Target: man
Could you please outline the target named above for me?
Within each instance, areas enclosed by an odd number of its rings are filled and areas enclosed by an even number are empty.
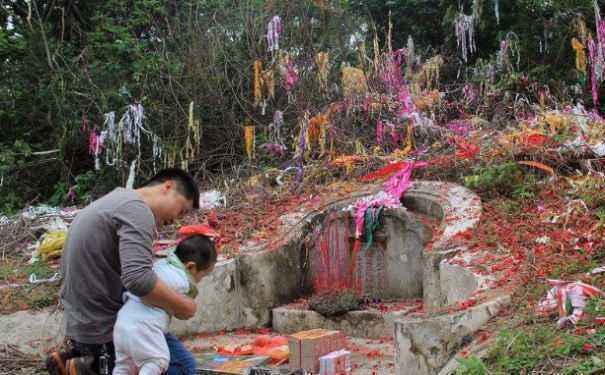
[[[166,169],[161,171],[139,189],[134,190],[118,188],[89,205],[78,214],[70,227],[64,249],[62,261],[63,283],[60,295],[64,308],[65,334],[69,350],[63,353],[53,353],[47,360],[47,366],[51,374],[111,374],[115,357],[112,334],[118,311],[122,305],[122,294],[126,290],[139,297],[147,304],[154,305],[170,312],[179,319],[189,319],[196,313],[196,306],[193,301],[170,288],[153,273],[152,266],[153,260],[152,247],[153,235],[157,226],[171,223],[194,208],[199,208],[199,191],[192,177],[180,169]],[[168,374],[187,374],[186,368],[194,365],[193,357],[178,357],[183,351],[178,340],[166,337],[172,355]]]

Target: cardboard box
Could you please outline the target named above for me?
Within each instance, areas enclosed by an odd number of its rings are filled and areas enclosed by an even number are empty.
[[[294,334],[289,337],[290,365],[290,370],[303,369],[307,371],[318,373],[319,369],[319,358],[327,354],[345,348],[345,336],[339,331],[320,329],[313,330],[305,331]]]
[[[319,375],[350,375],[352,370],[351,366],[350,357],[350,352],[345,350],[340,350],[328,354],[324,356],[319,359],[320,363],[320,368]]]

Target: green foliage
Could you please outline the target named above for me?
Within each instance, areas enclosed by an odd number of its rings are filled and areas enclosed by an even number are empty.
[[[488,358],[488,363],[496,369],[506,373],[520,373],[532,369],[538,365],[544,358],[547,345],[552,339],[553,335],[551,331],[541,329],[531,333],[523,330],[517,330],[505,329],[498,336],[496,346],[490,354]]]
[[[561,331],[551,322],[514,329],[505,329],[499,333],[495,345],[491,350],[484,362],[485,366],[490,374],[530,373],[539,369],[544,373],[581,374],[605,368],[603,361],[597,354],[605,350],[605,329],[601,327],[594,334],[586,336],[579,336]],[[602,302],[591,300],[587,307],[587,313],[596,315],[603,310]],[[558,363],[561,367],[552,368],[553,363]],[[458,372],[462,374],[471,374],[471,372]]]
[[[41,279],[42,278],[47,278],[52,277],[54,273],[53,269],[49,267],[47,263],[43,261],[36,261],[35,263],[29,264],[22,269],[23,274],[28,277],[32,274],[35,274],[37,278]]]
[[[65,182],[60,181],[55,184],[54,192],[47,202],[50,205],[56,207],[64,205],[67,203],[69,190]]]
[[[595,214],[598,216],[605,217],[605,182],[602,177],[598,176],[589,175],[574,182],[572,187],[569,192],[569,196],[575,199],[581,199],[589,209],[596,209]]]
[[[93,171],[88,171],[73,178],[73,184],[68,185],[64,181],[60,181],[55,184],[53,193],[47,203],[52,206],[79,205],[86,205],[121,183],[116,180],[115,174],[110,171],[106,171],[106,173],[100,173]]]
[[[464,183],[468,188],[476,190],[481,193],[491,196],[496,194],[521,200],[529,199],[533,198],[536,188],[537,180],[535,176],[530,174],[525,174],[513,160],[502,164],[474,169],[475,174],[464,177]]]
[[[483,375],[487,373],[487,370],[482,360],[475,356],[471,356],[468,358],[461,358],[457,359],[460,364],[456,372],[457,375]]]
[[[13,213],[21,207],[24,203],[23,199],[19,194],[19,181],[15,176],[15,172],[23,168],[27,167],[28,159],[31,155],[32,150],[29,144],[21,140],[17,140],[11,145],[0,144],[0,213]]]
[[[584,312],[589,315],[598,316],[604,313],[605,311],[605,306],[601,298],[590,298],[587,302],[585,307]]]
[[[574,260],[569,262],[563,266],[558,267],[553,271],[552,277],[557,277],[571,275],[588,272],[598,266],[598,261],[586,261],[582,259]]]
[[[605,206],[601,206],[595,210],[595,216],[598,218],[599,222],[605,224]]]
[[[89,204],[92,200],[92,194],[95,187],[97,183],[97,179],[95,174],[92,170],[75,177],[75,185],[71,188],[79,204]]]
[[[590,374],[601,373],[605,368],[603,360],[597,356],[590,356],[589,358],[578,363],[572,366],[565,368],[560,374],[567,375],[573,375]]]
[[[239,164],[243,158],[242,124],[250,119],[259,124],[269,124],[274,110],[290,107],[280,80],[276,80],[277,95],[264,114],[252,104],[252,65],[260,57],[269,64],[276,57],[267,51],[266,25],[273,15],[281,15],[283,27],[281,50],[293,52],[299,66],[311,62],[318,51],[329,51],[334,74],[331,79],[339,79],[338,70],[347,59],[357,56],[356,47],[349,44],[351,33],[364,37],[362,24],[350,13],[343,13],[340,6],[347,6],[346,1],[333,2],[327,10],[308,1],[279,2],[255,1],[163,1],[94,0],[66,6],[36,1],[31,21],[18,2],[9,2],[1,9],[12,17],[13,28],[8,31],[0,21],[0,45],[8,47],[0,49],[0,58],[7,63],[0,65],[0,124],[0,139],[9,144],[23,138],[37,151],[60,148],[56,164],[46,165],[43,177],[30,172],[14,177],[32,188],[20,190],[14,186],[0,198],[0,209],[12,212],[33,199],[63,203],[70,190],[79,189],[78,199],[86,195],[83,182],[74,178],[93,169],[93,159],[87,152],[88,133],[92,127],[100,128],[106,112],[115,111],[118,121],[128,103],[141,102],[145,109],[145,125],[162,139],[164,149],[181,151],[185,143],[189,102],[195,102],[195,114],[203,129],[202,143],[190,167],[201,179]],[[287,126],[282,130],[287,142],[291,141],[291,132],[302,109],[321,108],[331,99],[320,95],[316,74],[302,74],[294,94],[301,100],[285,114]],[[143,158],[137,176],[143,179],[153,173],[149,141],[142,144]],[[124,183],[130,163],[126,162],[105,168],[112,170],[112,182]],[[131,160],[138,155],[136,150],[126,149],[126,159]],[[275,161],[263,158],[262,163]]]
[[[39,296],[35,298],[31,301],[31,305],[30,305],[32,309],[43,309],[43,308],[51,306],[55,304],[57,299],[56,296],[51,294],[52,295],[45,295]]]

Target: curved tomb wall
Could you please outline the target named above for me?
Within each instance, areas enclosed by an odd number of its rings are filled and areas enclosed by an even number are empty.
[[[366,296],[387,300],[394,299],[422,298],[423,247],[426,239],[426,231],[423,225],[419,223],[404,209],[384,210],[382,221],[382,227],[374,232],[372,243],[368,246],[368,238],[362,238],[361,250],[354,254],[354,221],[349,212],[334,212],[327,215],[321,224],[314,229],[309,252],[310,265],[309,270],[309,278],[316,293],[332,292],[344,289],[354,289]]]

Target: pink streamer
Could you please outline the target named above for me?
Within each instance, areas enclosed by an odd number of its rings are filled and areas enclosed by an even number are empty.
[[[396,173],[383,184],[383,190],[390,196],[399,201],[405,191],[407,191],[411,185],[410,179],[412,172],[416,165],[412,163],[408,163],[406,166]]]
[[[360,199],[353,205],[352,209],[355,220],[355,237],[359,239],[362,235],[364,227],[364,219],[366,210],[371,207],[397,208],[401,207],[401,198],[406,191],[411,187],[411,176],[414,169],[423,167],[429,164],[425,162],[413,162],[406,164],[383,184],[383,191],[375,195]]]
[[[404,61],[404,57],[407,52],[405,49],[400,49],[388,55],[384,65],[383,74],[383,79],[387,92],[392,94],[398,92],[404,83],[403,75],[401,71],[401,67]]]
[[[372,103],[373,101],[371,95],[366,95],[364,103],[364,110],[368,116],[368,119],[372,110]]]
[[[389,122],[386,123],[386,125],[390,128],[392,143],[393,141],[394,146],[398,146],[400,142],[400,135],[397,131],[396,127],[393,123]]]
[[[384,139],[384,125],[381,119],[380,118],[377,120],[376,127],[376,141],[378,145],[383,145]]]
[[[605,47],[605,21],[599,18],[596,25],[597,31],[597,35],[599,46],[602,52]]]
[[[292,58],[289,58],[288,61],[287,68],[287,72],[286,89],[288,93],[288,94],[293,90],[295,86],[298,81],[298,73],[295,66]]]
[[[89,154],[92,155],[98,155],[100,151],[100,138],[97,134],[96,129],[92,129],[90,132],[89,137]]]
[[[286,147],[280,144],[271,143],[267,143],[263,145],[263,147],[266,152],[276,157],[283,157],[286,153],[287,150]]]
[[[588,40],[588,46],[589,54],[591,62],[591,84],[593,103],[594,107],[598,106],[598,84],[596,74],[596,66],[598,62],[597,47],[593,39]]]
[[[463,137],[467,137],[470,133],[470,127],[467,121],[463,120],[455,120],[448,123],[448,129],[455,134]]]
[[[476,100],[477,95],[476,91],[472,84],[466,84],[463,89],[463,93],[465,98],[468,103],[472,103]]]
[[[402,116],[415,112],[415,106],[413,102],[412,98],[406,85],[402,85],[400,88],[399,94],[400,112]]]

